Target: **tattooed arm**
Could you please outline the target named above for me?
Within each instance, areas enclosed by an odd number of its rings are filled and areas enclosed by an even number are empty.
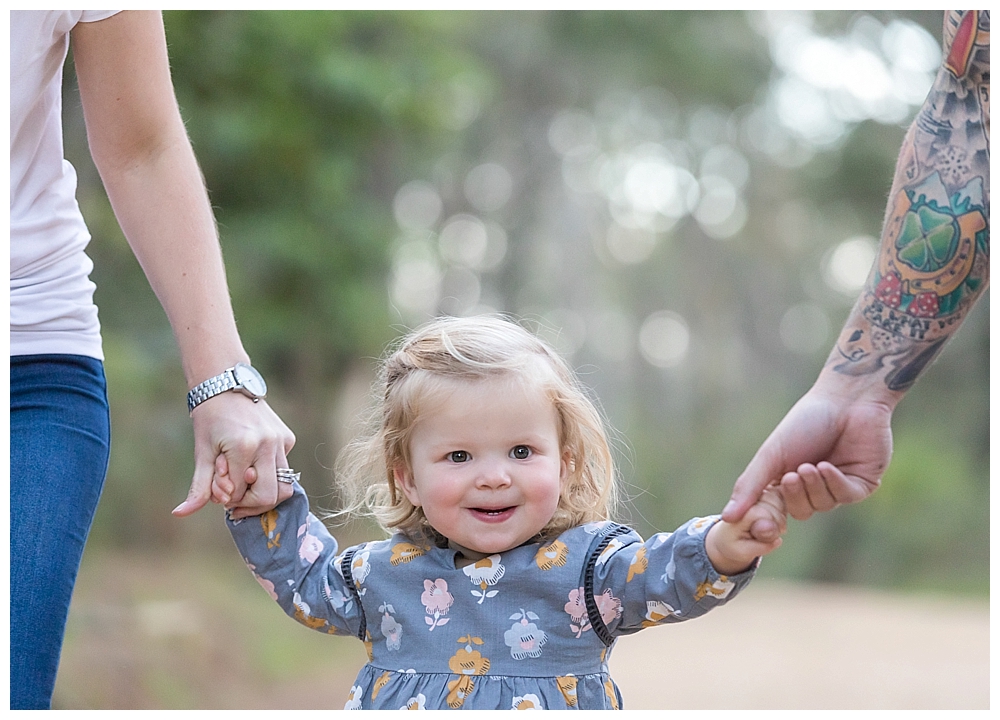
[[[903,142],[888,202],[879,251],[868,280],[814,386],[796,403],[762,446],[738,480],[722,517],[735,523],[757,499],[767,485],[780,482],[790,515],[800,520],[841,503],[859,502],[877,489],[892,454],[891,416],[893,409],[954,334],[989,282],[989,11],[947,11],[944,20],[945,57],[932,88]]]

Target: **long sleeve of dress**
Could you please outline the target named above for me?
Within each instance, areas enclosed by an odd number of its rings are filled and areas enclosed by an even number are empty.
[[[663,623],[681,621],[700,616],[731,599],[748,584],[755,574],[758,562],[742,573],[729,576],[721,575],[714,569],[705,549],[705,536],[709,528],[718,520],[718,516],[692,519],[672,533],[658,533],[643,543],[634,532],[613,539],[597,558],[594,569],[594,599],[608,629],[613,636],[628,634]]]
[[[293,496],[275,508],[259,516],[234,521],[227,518],[227,525],[240,552],[256,579],[288,615],[307,627],[326,633],[358,635],[362,614],[353,590],[341,573],[337,542],[319,519],[309,512],[308,500],[302,488],[296,484]]]

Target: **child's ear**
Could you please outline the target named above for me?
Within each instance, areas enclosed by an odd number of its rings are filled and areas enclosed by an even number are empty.
[[[564,483],[571,475],[575,473],[576,467],[576,463],[570,451],[566,450],[562,455],[560,465],[560,482]]]
[[[401,463],[393,466],[393,474],[394,482],[411,504],[417,507],[421,506],[420,499],[409,468],[405,464]]]

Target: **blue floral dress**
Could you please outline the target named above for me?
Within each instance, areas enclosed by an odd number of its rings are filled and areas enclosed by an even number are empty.
[[[730,577],[718,575],[707,557],[703,538],[717,517],[692,519],[673,533],[659,533],[644,542],[632,529],[606,521],[573,528],[549,543],[530,543],[457,567],[457,550],[417,544],[399,533],[386,540],[362,543],[338,554],[336,541],[310,512],[304,491],[296,485],[293,497],[262,516],[227,522],[239,549],[256,578],[289,616],[322,633],[357,636],[366,646],[370,662],[362,668],[350,692],[345,709],[619,709],[622,700],[608,672],[608,659],[616,638],[651,626],[694,618],[729,600],[750,581],[757,567]]]

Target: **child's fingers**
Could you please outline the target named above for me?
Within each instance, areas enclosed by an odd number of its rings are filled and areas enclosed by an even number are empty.
[[[753,540],[763,543],[771,543],[780,538],[782,532],[777,523],[769,518],[762,518],[753,522],[750,527],[749,533]]]
[[[745,521],[749,523],[748,534],[756,541],[771,543],[783,534],[787,528],[787,522],[782,494],[775,489],[769,487],[763,494],[757,504],[750,509],[745,517]]]
[[[815,511],[822,512],[828,511],[837,506],[838,502],[831,492],[826,479],[815,465],[809,464],[804,464],[798,467],[798,474],[802,480],[811,506]],[[829,468],[834,469],[832,465],[827,464]]]
[[[797,520],[807,520],[815,511],[811,504],[803,481],[797,472],[789,472],[782,477],[780,485],[781,493],[784,499],[787,513]]]
[[[753,541],[747,541],[743,548],[747,553],[753,557],[760,557],[769,554],[781,546],[783,540],[780,536],[769,542]]]
[[[231,507],[229,510],[229,517],[234,520],[237,520],[260,515],[270,508],[266,507],[251,508],[247,507]],[[291,497],[294,493],[293,485],[284,483],[278,483],[277,494],[277,500],[275,506],[280,504]]]
[[[228,475],[228,463],[224,455],[220,453],[217,457],[214,464],[214,474],[212,480],[212,486],[211,490],[213,503],[225,504],[229,502],[234,488],[233,484]]]
[[[856,502],[858,500],[845,491],[852,486],[847,477],[839,468],[832,464],[824,461],[817,465],[817,469],[824,481],[826,487],[837,504],[847,504]],[[838,496],[838,489],[843,495],[842,497]]]

